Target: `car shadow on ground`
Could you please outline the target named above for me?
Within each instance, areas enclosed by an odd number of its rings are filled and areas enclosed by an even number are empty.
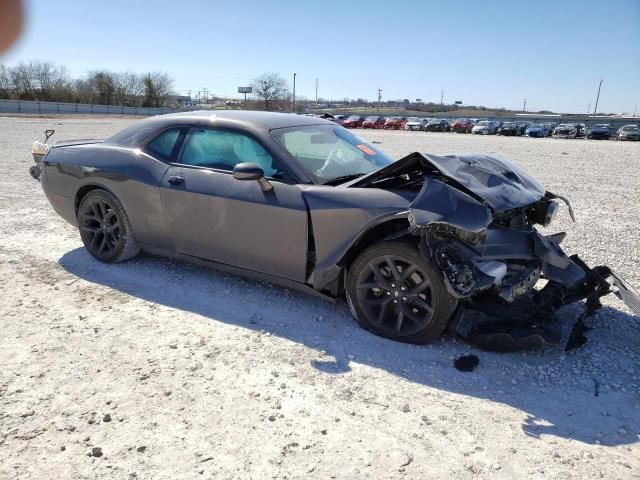
[[[450,392],[508,404],[528,415],[522,426],[523,433],[535,437],[549,435],[572,439],[590,444],[615,445],[637,443],[640,430],[640,419],[634,410],[638,401],[637,395],[602,390],[599,383],[610,380],[581,376],[579,385],[568,389],[559,378],[552,385],[536,376],[527,374],[533,368],[561,367],[555,371],[571,370],[572,355],[588,357],[588,345],[574,354],[565,355],[560,347],[551,347],[543,352],[533,353],[496,354],[480,351],[453,339],[447,339],[425,346],[408,345],[383,339],[358,328],[343,301],[335,304],[301,293],[205,268],[143,254],[132,261],[115,265],[103,264],[90,257],[84,248],[78,248],[63,255],[58,262],[68,272],[89,282],[102,285],[146,301],[201,315],[212,320],[254,330],[263,330],[271,334],[327,353],[333,361],[311,361],[313,367],[329,375],[338,375],[350,371],[350,363],[355,362],[383,370],[412,382]],[[452,359],[470,351],[480,356],[480,366],[470,374],[454,370]],[[625,313],[605,306],[597,315],[629,317]],[[580,307],[574,306],[564,315],[574,319]],[[638,342],[637,334],[633,332],[631,342]]]

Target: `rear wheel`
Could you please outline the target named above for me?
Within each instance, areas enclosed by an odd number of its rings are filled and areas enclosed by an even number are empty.
[[[106,191],[98,189],[90,191],[81,201],[78,211],[78,224],[82,240],[89,253],[98,260],[109,263],[117,263],[134,257],[140,250],[132,234],[131,226],[127,215],[122,205],[113,195]]]
[[[384,242],[368,248],[354,261],[347,274],[346,289],[347,301],[352,312],[362,327],[384,337],[403,342],[420,344],[425,343],[440,337],[446,328],[450,318],[457,305],[457,300],[448,293],[439,272],[425,259],[414,246],[403,242]]]

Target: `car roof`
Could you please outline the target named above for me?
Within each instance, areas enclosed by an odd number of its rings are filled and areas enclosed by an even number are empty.
[[[312,125],[336,125],[333,122],[320,118],[294,114],[258,111],[238,110],[202,110],[153,116],[136,122],[108,139],[105,143],[109,143],[127,146],[136,146],[153,132],[169,126],[192,125],[207,125],[248,130],[270,130],[282,128]]]

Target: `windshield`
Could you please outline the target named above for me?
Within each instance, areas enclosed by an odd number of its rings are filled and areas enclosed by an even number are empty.
[[[367,117],[366,120],[367,121],[372,121],[374,122],[378,120],[378,117],[372,116],[371,117]]]
[[[604,129],[608,129],[610,128],[608,124],[599,124],[592,127],[593,128]]]
[[[488,121],[481,121],[476,124],[478,126],[489,126],[490,124],[490,122]]]
[[[416,117],[410,117],[409,119],[408,117],[408,122],[420,123],[420,119]]]
[[[394,161],[373,146],[359,139],[348,130],[339,126],[329,125],[315,125],[272,130],[271,136],[291,154],[305,171],[319,183],[328,183],[340,177],[362,175],[370,173],[390,164]]]
[[[539,124],[534,124],[529,127],[531,129],[543,129],[544,127],[543,125]]]
[[[640,128],[637,126],[631,125],[629,126],[624,126],[622,127],[622,131],[629,132],[634,132],[640,130]]]
[[[504,128],[511,128],[516,127],[516,123],[506,122],[501,126]]]
[[[352,116],[351,116],[347,119],[351,121],[355,121],[360,119],[360,117],[356,115]]]
[[[428,122],[433,124],[437,123],[439,123],[442,121],[439,119],[432,119]]]

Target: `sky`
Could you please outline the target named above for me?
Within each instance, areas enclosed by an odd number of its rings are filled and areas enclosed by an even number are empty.
[[[547,110],[571,113],[585,113],[590,103],[593,111],[599,81],[604,78],[598,111],[616,113],[640,111],[640,0],[532,0],[524,1],[472,0],[444,1],[313,0],[171,1],[123,0],[26,0],[27,19],[23,35],[10,51],[0,57],[0,63],[11,65],[22,61],[43,60],[66,66],[71,76],[82,76],[89,70],[102,69],[139,72],[164,71],[174,79],[174,89],[183,96],[206,88],[210,94],[239,97],[236,87],[247,85],[263,72],[278,72],[291,84],[296,72],[296,94],[314,100],[317,77],[320,98],[377,98],[377,89],[382,89],[383,99],[403,99],[450,102],[458,100],[464,104],[521,109],[525,98],[528,111]]]

